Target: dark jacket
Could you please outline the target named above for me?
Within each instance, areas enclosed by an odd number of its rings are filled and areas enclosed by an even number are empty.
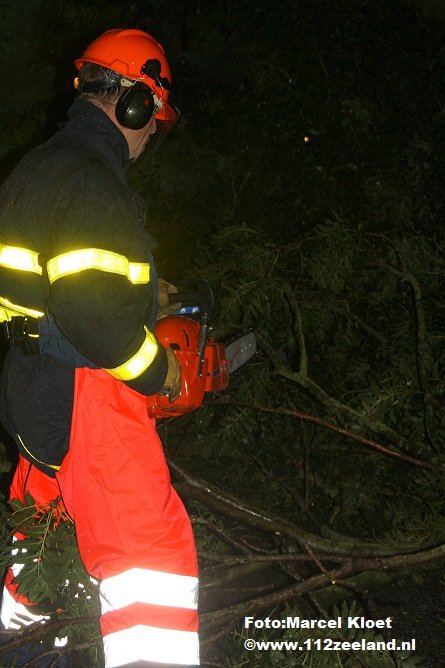
[[[23,430],[20,421],[28,414],[33,392],[39,393],[38,402],[41,406],[45,385],[64,395],[63,399],[68,406],[72,398],[73,366],[94,366],[113,369],[128,361],[143,345],[146,329],[153,330],[156,318],[157,277],[151,253],[152,240],[145,228],[145,204],[128,187],[124,168],[128,161],[128,145],[123,135],[105,113],[87,101],[78,98],[70,109],[67,122],[48,142],[34,149],[24,157],[0,189],[0,242],[7,246],[22,247],[39,253],[39,264],[45,268],[47,260],[68,252],[91,247],[122,255],[133,263],[150,263],[150,284],[134,285],[124,275],[92,269],[77,272],[50,283],[45,277],[37,277],[5,267],[0,267],[0,295],[16,303],[26,303],[46,314],[39,321],[39,353],[22,360],[16,350],[11,352],[5,364],[3,414],[8,430],[16,434]],[[133,389],[145,395],[154,394],[161,389],[168,371],[165,350],[159,345],[153,360],[142,374],[125,382]],[[42,420],[43,413],[51,433],[52,417],[61,409],[56,400],[45,399],[45,404],[33,418]],[[19,402],[20,384],[28,383],[26,401]],[[30,423],[26,429],[31,435],[37,430]],[[29,387],[33,377],[38,377],[36,388]],[[14,403],[23,404],[20,410]]]

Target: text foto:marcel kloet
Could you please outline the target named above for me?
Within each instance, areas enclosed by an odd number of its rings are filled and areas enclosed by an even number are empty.
[[[344,619],[340,616],[335,618],[327,619],[307,619],[296,616],[279,619],[267,617],[257,619],[251,616],[244,617],[244,628],[254,628],[261,629],[270,628],[293,629],[323,629],[327,628],[332,629],[338,628],[359,629],[374,629],[392,628],[392,618],[388,617],[383,619],[369,619],[362,616],[349,616]]]

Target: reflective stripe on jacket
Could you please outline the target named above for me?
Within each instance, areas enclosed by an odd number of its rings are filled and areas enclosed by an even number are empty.
[[[142,394],[154,394],[162,387],[167,371],[166,353],[152,333],[156,315],[157,278],[151,254],[153,241],[144,226],[145,206],[141,199],[128,188],[124,167],[128,159],[128,148],[125,138],[101,109],[79,98],[70,109],[68,123],[45,144],[34,149],[24,157],[0,189],[0,321],[20,316],[41,320],[47,312],[61,333],[66,356],[59,349],[58,358],[69,363],[81,356],[87,365],[103,368]],[[40,351],[52,351],[46,341],[40,341]]]
[[[90,269],[122,275],[133,284],[150,284],[150,264],[132,262],[127,258],[121,255],[101,249],[82,249],[75,251],[69,252],[51,259],[46,264],[46,272],[50,285],[66,276]],[[158,344],[153,334],[145,327],[145,338],[139,350],[128,360],[116,368],[106,370],[120,380],[133,380],[142,374],[150,365],[155,357],[158,350]],[[0,267],[14,270],[18,272],[28,272],[38,275],[42,284],[44,280],[42,268],[38,261],[38,253],[30,250],[17,247],[5,246],[0,244]],[[17,315],[39,318],[44,316],[44,312],[33,309],[28,305],[14,303],[4,297],[0,296],[0,321],[10,320]],[[10,282],[10,291],[14,293],[15,281],[11,275]],[[44,293],[44,289],[36,290],[37,294]]]

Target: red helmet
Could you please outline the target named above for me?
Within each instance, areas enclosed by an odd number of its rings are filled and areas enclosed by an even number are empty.
[[[136,29],[115,29],[106,32],[101,35],[88,46],[81,57],[75,60],[75,65],[79,71],[85,62],[94,63],[112,70],[133,81],[138,81],[147,86],[157,97],[162,103],[162,107],[156,114],[156,118],[161,121],[173,121],[177,119],[177,113],[168,103],[171,80],[170,68],[164,53],[163,47],[146,32]]]

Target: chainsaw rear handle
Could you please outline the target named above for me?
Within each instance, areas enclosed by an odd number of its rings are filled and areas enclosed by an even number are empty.
[[[192,308],[191,314],[198,317],[201,325],[200,330],[198,351],[199,363],[197,373],[198,377],[202,377],[205,354],[205,348],[209,337],[211,320],[214,312],[214,297],[212,287],[209,281],[203,278],[197,278],[193,279],[181,279],[171,283],[178,289],[178,293],[169,293],[169,303],[174,304],[179,303],[181,305],[177,313],[179,315],[189,315]],[[193,311],[196,307],[197,311]]]
[[[209,322],[213,315],[215,305],[213,291],[210,282],[206,279],[198,278],[200,279],[182,279],[170,282],[178,289],[178,293],[169,293],[169,303],[172,304],[180,303],[182,308],[187,307],[198,307],[202,318],[205,313]]]

